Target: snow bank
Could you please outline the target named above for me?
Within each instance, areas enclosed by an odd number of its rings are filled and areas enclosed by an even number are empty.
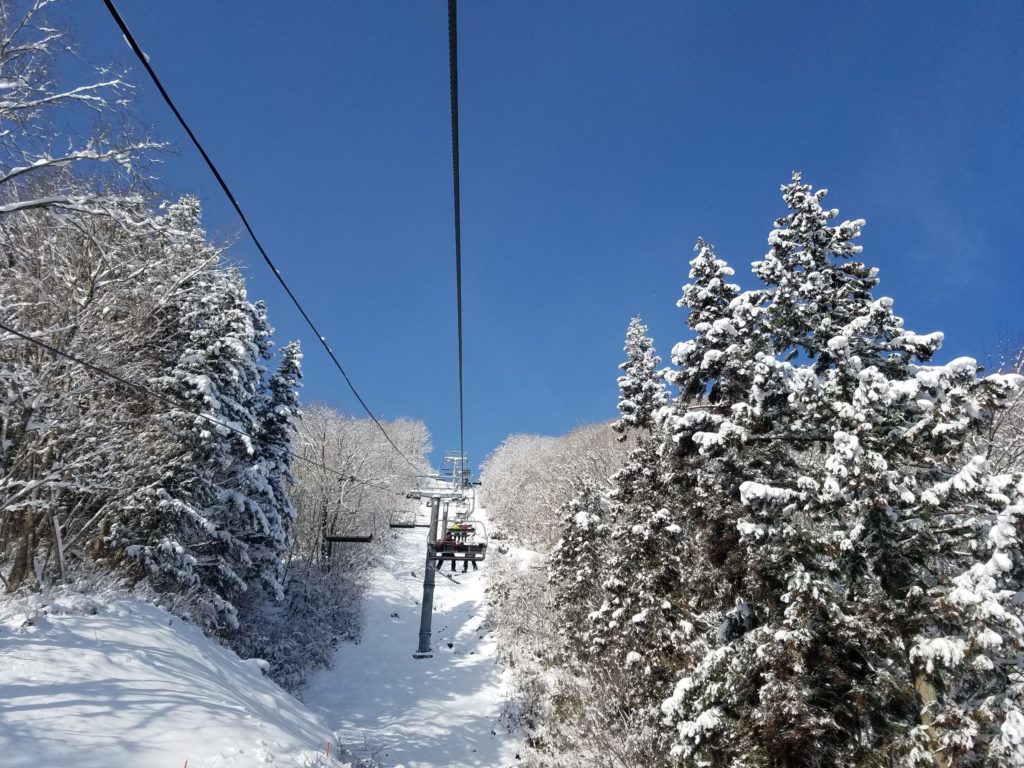
[[[59,598],[48,604],[36,596],[0,603],[0,762],[7,768],[137,768],[145,766],[204,768],[339,768],[345,764],[323,755],[330,731],[319,718],[262,675],[258,661],[243,662],[190,625],[156,607],[134,599],[117,599],[108,604],[80,596]]]

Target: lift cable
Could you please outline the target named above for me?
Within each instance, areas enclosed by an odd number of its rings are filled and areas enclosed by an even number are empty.
[[[257,437],[237,427],[202,413],[198,413],[184,406],[173,398],[136,382],[131,381],[108,369],[61,350],[42,340],[28,335],[0,322],[0,329],[49,352],[117,382],[207,422],[258,442]],[[386,486],[359,478],[351,474],[315,461],[289,450],[284,452],[291,458],[355,483],[386,491],[400,493]]]
[[[458,92],[457,37],[457,0],[448,0],[448,9],[450,100],[453,171],[455,260],[457,313],[458,363],[459,417],[460,454],[465,462],[464,430],[463,361],[462,277],[461,242],[461,208],[460,185]]]
[[[263,259],[322,346],[363,409],[395,451],[414,469],[419,469],[400,449],[368,406],[356,388],[324,337],[317,328],[291,289],[257,237],[247,217],[218,169],[174,103],[120,14],[112,0],[104,0],[105,5],[122,32],[125,39],[147,72],[166,103],[200,154],[234,209]]]

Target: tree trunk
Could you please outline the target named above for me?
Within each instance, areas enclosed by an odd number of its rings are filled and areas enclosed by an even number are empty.
[[[35,525],[32,509],[28,508],[22,514],[22,529],[17,541],[13,565],[7,580],[7,587],[10,592],[14,592],[27,582],[31,583],[34,576],[34,571],[32,567],[32,559],[34,551],[33,539]]]
[[[938,743],[940,734],[937,729],[933,727],[933,717],[929,709],[937,700],[935,689],[923,672],[918,672],[914,680],[915,689],[924,705],[921,716],[922,722],[934,746]],[[933,748],[933,757],[938,768],[949,768],[949,758],[939,750]]]

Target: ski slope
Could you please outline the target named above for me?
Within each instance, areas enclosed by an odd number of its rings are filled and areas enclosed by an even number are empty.
[[[516,763],[517,743],[500,721],[506,690],[506,679],[496,659],[496,640],[487,628],[485,594],[487,562],[481,563],[479,572],[455,573],[456,583],[439,576],[435,586],[432,647],[435,655],[428,659],[412,659],[418,640],[426,535],[425,528],[395,530],[394,546],[373,577],[365,610],[361,642],[341,645],[332,668],[315,675],[302,698],[336,733],[336,739],[355,748],[364,746],[367,753],[389,768],[440,768],[476,766],[498,768]],[[486,522],[484,511],[478,510],[473,516]],[[424,506],[420,518],[430,515]]]

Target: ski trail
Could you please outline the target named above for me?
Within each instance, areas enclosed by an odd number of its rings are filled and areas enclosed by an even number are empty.
[[[336,654],[333,667],[315,675],[302,698],[334,730],[339,741],[366,751],[388,768],[442,768],[470,766],[498,768],[515,763],[517,743],[499,720],[507,686],[496,656],[496,641],[485,625],[486,608],[485,595],[487,561],[481,562],[479,572],[453,574],[458,583],[444,578],[436,579],[432,637],[433,659],[412,659],[418,640],[426,535],[425,528],[392,530],[396,537],[392,553],[382,560],[369,588],[360,643],[344,643]],[[476,519],[485,519],[483,510],[477,510]]]

